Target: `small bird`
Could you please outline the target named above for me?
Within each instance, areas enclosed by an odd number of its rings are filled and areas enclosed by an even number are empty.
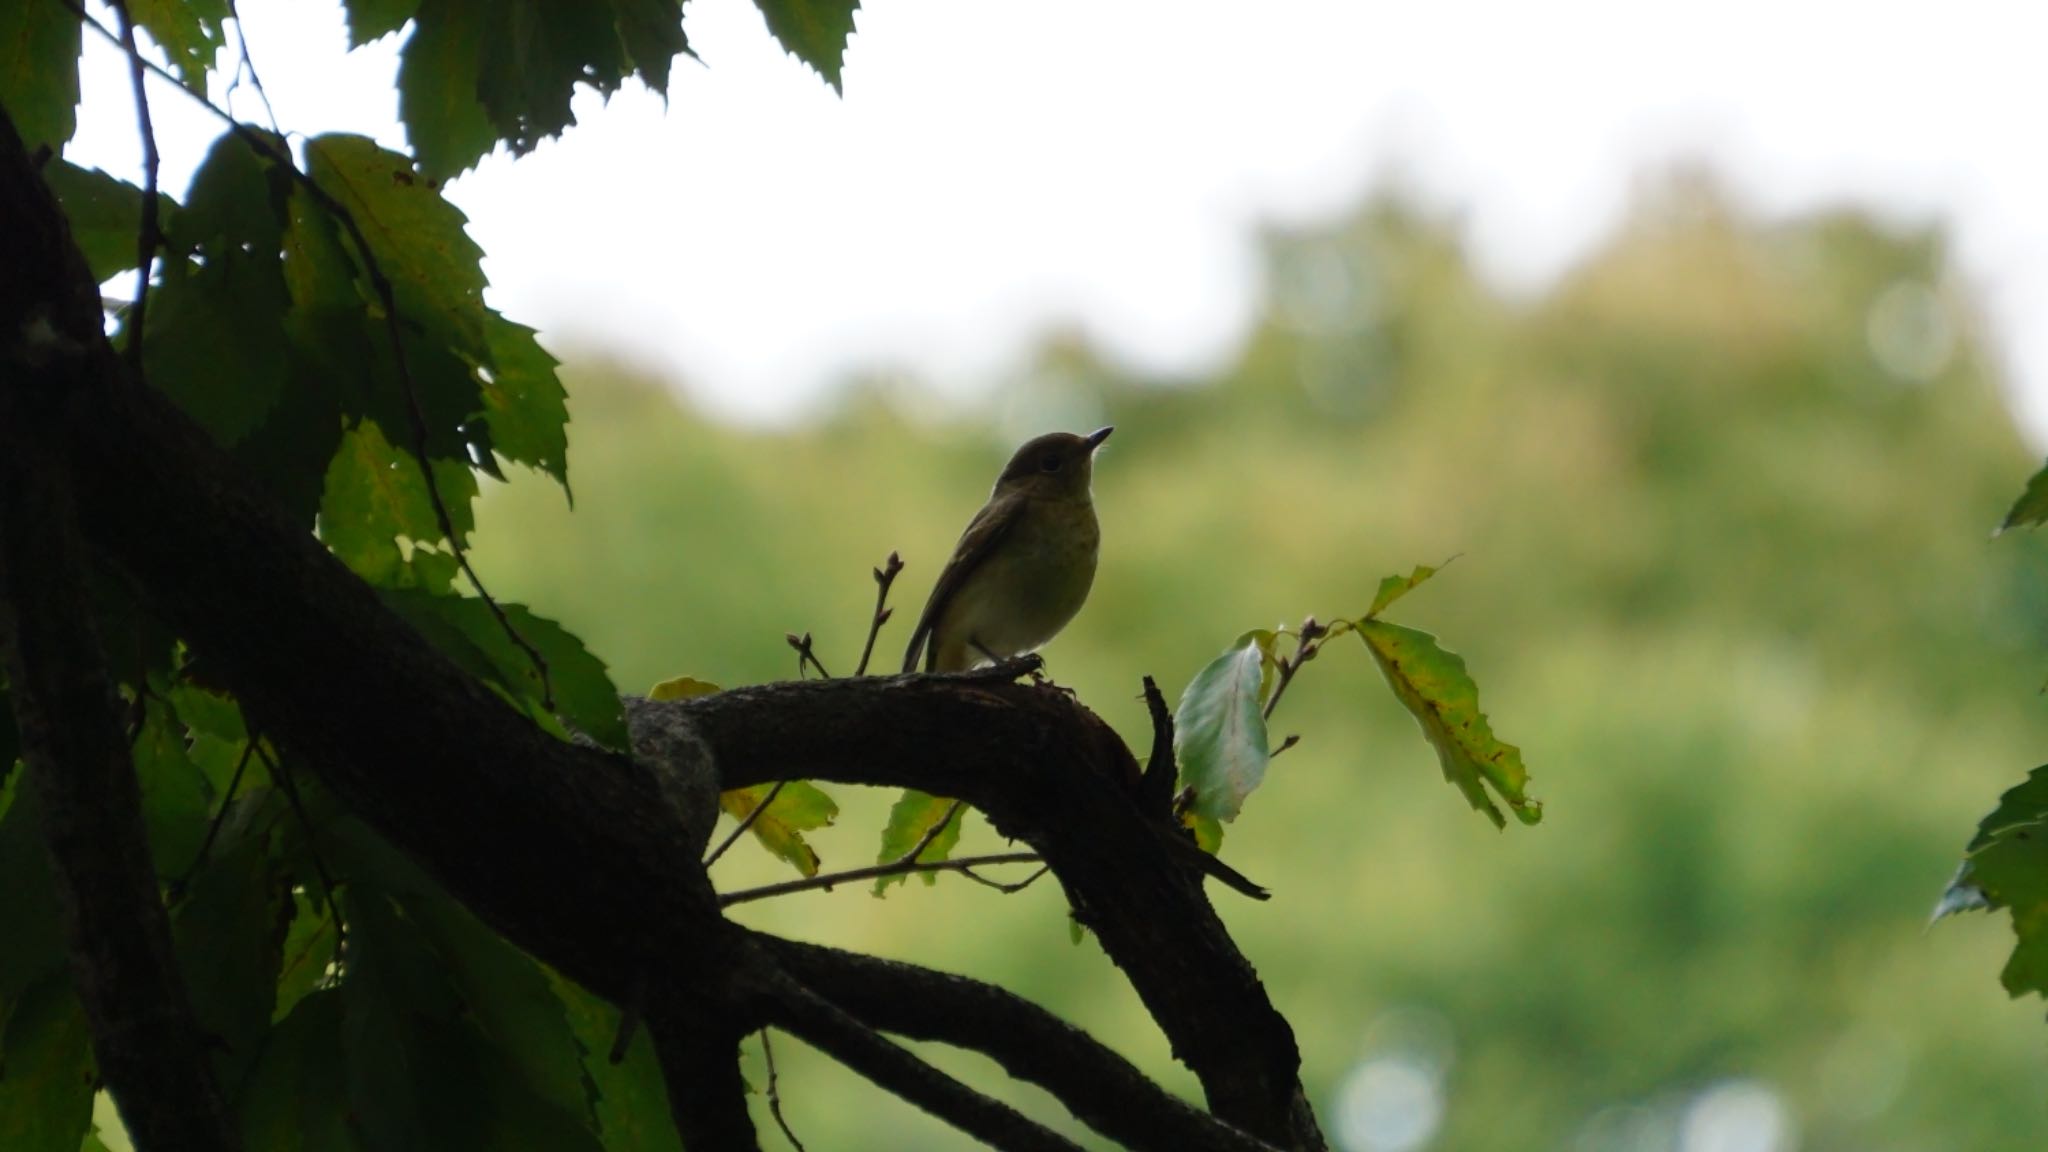
[[[1114,429],[1107,426],[1089,434],[1051,433],[1034,438],[1018,449],[998,478],[987,503],[973,516],[938,579],[910,640],[904,663],[905,672],[917,671],[921,652],[926,671],[959,671],[1029,652],[1045,644],[1077,614],[1089,594],[1096,568],[1100,535],[1091,492],[1093,453]]]

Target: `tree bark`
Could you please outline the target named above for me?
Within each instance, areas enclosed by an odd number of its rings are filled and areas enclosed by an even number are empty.
[[[131,380],[101,334],[97,291],[64,234],[63,219],[9,129],[0,139],[0,337],[0,403],[60,379],[46,406],[8,408],[11,436],[46,445],[71,482],[84,540],[235,692],[252,724],[312,769],[344,805],[422,865],[497,931],[592,991],[678,1031],[703,1018],[740,1031],[771,1018],[852,1060],[891,1090],[927,1092],[972,1132],[1014,1131],[1019,1146],[1043,1146],[1042,1137],[937,1079],[905,1049],[868,1044],[867,1023],[774,968],[770,953],[722,915],[700,855],[704,826],[701,778],[552,738],[442,656],[309,535],[291,525],[173,403]],[[793,775],[910,787],[965,798],[1044,853],[1080,915],[1131,980],[1222,1118],[1277,1145],[1315,1150],[1324,1146],[1300,1086],[1294,1038],[1210,907],[1167,814],[1136,802],[1137,764],[1108,726],[1060,693],[966,677],[911,676],[765,686],[692,701],[676,713],[718,766],[722,788]],[[679,1124],[730,1122],[731,1109],[678,1118]]]
[[[32,794],[51,859],[70,973],[89,1026],[96,1063],[136,1147],[142,1151],[239,1149],[240,1133],[229,1114],[180,974],[145,832],[140,792],[113,689],[88,612],[84,565],[63,471],[44,446],[0,435],[0,643],[27,771],[28,800]],[[20,428],[18,406],[34,397],[0,396],[0,429]]]

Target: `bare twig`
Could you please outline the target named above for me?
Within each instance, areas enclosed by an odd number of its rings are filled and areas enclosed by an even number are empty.
[[[967,878],[979,884],[1005,894],[1013,894],[1023,890],[1050,872],[1050,866],[1044,864],[1021,880],[1008,883],[995,881],[982,876],[972,869],[978,864],[972,857],[958,863],[954,869]]]
[[[934,861],[921,861],[901,858],[887,863],[737,891],[719,896],[719,905],[723,907],[811,890],[828,890],[840,884],[892,876],[922,873],[955,872],[972,875],[970,869],[994,865],[1043,863],[1043,858],[1036,853],[1020,851]],[[1004,887],[980,877],[975,878],[990,887]]]
[[[1290,734],[1285,737],[1280,745],[1269,753],[1268,758],[1270,760],[1277,757],[1298,744],[1301,738],[1298,734]]]
[[[831,675],[817,658],[813,649],[813,639],[811,633],[805,632],[800,635],[793,633],[786,634],[785,638],[790,647],[796,651],[799,657],[799,677],[802,677],[807,666],[816,670],[821,679],[832,679]]]
[[[1278,666],[1278,681],[1263,713],[1263,718],[1270,719],[1284,693],[1301,667],[1316,656],[1321,642],[1330,630],[1311,616],[1303,621],[1297,639],[1296,650],[1292,657],[1282,659]]]
[[[143,154],[144,181],[141,218],[137,233],[137,280],[124,351],[130,369],[140,380],[143,370],[143,344],[150,280],[156,253],[163,240],[159,225],[159,180],[160,158],[145,87],[144,62],[136,42],[133,19],[126,0],[109,0],[119,20],[120,33],[118,42],[127,59]]]
[[[346,925],[334,900],[335,885],[319,850],[314,827],[304,807],[294,781],[289,771],[261,745],[261,738],[252,731],[248,741],[263,761],[267,769],[285,795],[307,838],[308,853],[322,887],[322,901],[335,925],[337,938],[336,951],[341,954],[346,944]]]
[[[174,904],[180,900],[191,879],[206,862],[220,830],[231,807],[255,748],[256,742],[252,737],[246,744],[232,774],[218,810],[210,822],[206,833],[190,865],[170,886],[170,902]]]
[[[775,782],[759,804],[749,811],[728,836],[709,853],[704,862],[707,869],[712,865],[749,829],[774,801],[789,781],[780,780]]]
[[[883,566],[872,571],[878,587],[876,604],[867,637],[855,676],[862,676],[866,674],[880,629],[890,618],[894,611],[885,605],[893,582],[903,568],[899,553],[892,551]]]
[[[759,1033],[767,1075],[766,1096],[771,1115],[785,1137],[797,1152],[805,1152],[804,1146],[794,1133],[783,1114],[779,1092],[778,1075],[768,1028],[762,1028]]]
[[[232,108],[232,95],[246,74],[262,105],[273,132],[282,137],[283,133],[264,85],[258,74],[246,40],[246,25],[239,13],[236,0],[228,0],[227,9],[235,24],[239,55],[239,61],[234,75],[224,95]]]
[[[130,49],[132,33],[126,43],[87,14],[74,0],[59,0],[96,33],[123,47],[129,54],[132,70],[148,69],[176,86],[198,105],[225,123],[231,132],[281,169],[345,230],[360,259],[384,313],[384,323],[400,381],[412,434],[412,451],[420,468],[438,524],[461,570],[502,631],[534,666],[541,684],[543,707],[554,711],[551,677],[544,655],[520,633],[480,580],[455,530],[448,507],[432,469],[428,443],[428,428],[403,345],[402,315],[397,306],[395,291],[358,222],[346,206],[298,167],[289,154],[260,132],[248,127],[161,68]],[[129,345],[129,356],[139,364],[139,336],[145,295],[139,290],[133,320],[136,336]],[[146,196],[148,216],[144,227],[154,230],[154,201]],[[154,142],[145,132],[146,147],[154,154]]]

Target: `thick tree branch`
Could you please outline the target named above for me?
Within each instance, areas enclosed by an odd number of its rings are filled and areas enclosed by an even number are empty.
[[[30,786],[49,849],[74,986],[85,1009],[98,1066],[138,1149],[238,1148],[240,1131],[231,1122],[181,979],[146,837],[140,793],[124,734],[121,713],[88,611],[84,562],[61,464],[46,448],[17,435],[19,409],[36,398],[20,391],[0,399],[0,507],[0,638]]]
[[[1182,1060],[1197,1073],[1215,1114],[1267,1141],[1288,1147],[1321,1148],[1324,1142],[1298,1079],[1299,1057],[1291,1030],[1226,932],[1197,882],[1206,859],[1161,812],[1147,815],[1138,805],[1139,766],[1115,733],[1065,693],[978,678],[914,674],[895,677],[782,683],[658,705],[689,717],[718,754],[722,780],[728,788],[790,777],[908,788],[967,800],[1007,836],[1030,842],[1051,865],[1079,916],[1126,975]]]
[[[883,1037],[851,1015],[803,987],[785,980],[777,991],[770,1022],[813,1045],[881,1087],[927,1111],[1002,1152],[1082,1152],[1080,1146],[1004,1104],[970,1088]]]
[[[1094,1130],[1139,1152],[1272,1152],[1273,1147],[1197,1109],[1156,1085],[1126,1059],[1041,1007],[992,984],[916,966],[815,945],[763,937],[765,947],[793,977],[871,1027],[914,1039],[936,1041],[982,1053],[997,1061],[1011,1076],[1044,1087]]]
[[[678,1133],[685,1148],[743,1152],[760,1148],[746,1099],[746,1084],[739,1071],[738,1050],[742,1032],[723,1020],[702,1014],[686,1018],[665,1014],[651,1017],[648,1026],[657,1054]]]
[[[645,987],[644,1017],[679,1027],[706,1014],[733,1028],[748,1028],[760,954],[722,914],[700,857],[711,829],[704,762],[715,758],[724,788],[801,776],[916,788],[969,800],[1010,834],[1032,841],[1056,870],[1074,907],[1131,980],[1222,1118],[1279,1145],[1323,1147],[1300,1087],[1294,1038],[1202,895],[1197,869],[1210,866],[1161,815],[1144,815],[1130,799],[1138,766],[1108,726],[1062,694],[969,676],[910,676],[774,685],[665,706],[630,706],[637,751],[646,710],[672,710],[682,744],[707,750],[687,773],[552,739],[436,651],[304,531],[287,522],[181,410],[130,378],[101,333],[98,292],[66,235],[61,215],[10,132],[0,137],[0,326],[0,401],[60,379],[49,406],[10,423],[10,434],[45,444],[70,475],[85,543],[130,583],[236,693],[253,723],[310,768],[345,806],[427,869],[495,929],[593,992],[624,1004]],[[997,1123],[977,1105],[925,1082],[900,1049],[874,1050],[864,1032],[812,1005],[788,1023],[830,1051],[864,1060],[894,1088],[939,1093],[976,1127]]]

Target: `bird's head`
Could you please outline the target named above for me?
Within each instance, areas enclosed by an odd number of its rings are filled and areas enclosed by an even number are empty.
[[[1113,427],[1104,427],[1086,435],[1059,432],[1042,435],[1029,441],[1017,450],[999,477],[994,493],[1023,492],[1040,499],[1089,499],[1092,476],[1092,458],[1096,448],[1113,432]]]

